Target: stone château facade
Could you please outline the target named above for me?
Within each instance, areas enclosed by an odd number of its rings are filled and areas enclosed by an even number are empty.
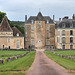
[[[69,19],[67,16],[65,17],[61,20],[56,23],[55,28],[55,44],[57,49],[64,49],[62,50],[67,49],[75,49],[75,16],[74,14],[72,19]]]
[[[35,47],[35,49],[40,49],[47,48],[51,49],[50,48],[52,49],[55,48],[55,25],[52,19],[48,16],[43,16],[40,11],[37,16],[30,16],[28,20],[27,18],[27,14],[25,17],[25,46],[26,48],[31,47]]]
[[[2,21],[0,27],[0,49],[19,49],[24,48],[24,37],[20,31],[15,27],[11,28],[9,24],[6,16],[5,16]]]

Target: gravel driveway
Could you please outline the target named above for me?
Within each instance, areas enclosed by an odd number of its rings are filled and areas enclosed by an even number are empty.
[[[28,70],[27,75],[70,75],[66,72],[68,71],[66,70],[62,67],[56,63],[54,61],[50,59],[45,55],[43,51],[36,51],[36,54],[35,59],[30,69]]]

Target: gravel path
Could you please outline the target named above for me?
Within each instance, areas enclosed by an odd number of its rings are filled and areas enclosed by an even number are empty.
[[[45,55],[43,51],[37,51],[36,54],[35,59],[31,67],[27,73],[27,75],[69,75],[65,69],[59,65],[54,62],[54,61],[50,59]]]

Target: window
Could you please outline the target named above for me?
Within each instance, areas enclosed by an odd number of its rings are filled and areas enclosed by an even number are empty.
[[[49,34],[48,32],[46,37],[47,37],[48,40],[49,38]]]
[[[31,33],[31,37],[34,37],[34,34]]]
[[[20,45],[20,40],[17,40],[16,43],[16,48],[19,49]]]
[[[49,30],[49,26],[48,27],[47,25],[46,30]]]
[[[34,27],[35,26],[31,25],[31,31],[34,31]]]
[[[19,36],[19,33],[17,33],[17,36]]]
[[[50,41],[48,40],[46,40],[46,45],[50,45]]]
[[[8,43],[10,43],[10,38],[8,38]]]
[[[31,40],[31,45],[34,45],[34,40]]]
[[[73,35],[73,30],[70,30],[70,35]]]
[[[32,20],[31,22],[33,25],[34,21],[34,20]]]
[[[62,43],[65,43],[65,37],[62,37]]]
[[[63,22],[62,27],[65,28],[65,23],[64,24]]]
[[[73,43],[73,37],[70,37],[70,43]]]
[[[70,45],[70,49],[73,49],[73,45]]]
[[[63,30],[62,33],[62,35],[65,35],[65,30]]]
[[[73,24],[70,24],[70,28],[73,28]]]
[[[49,24],[49,20],[47,20],[47,24]]]

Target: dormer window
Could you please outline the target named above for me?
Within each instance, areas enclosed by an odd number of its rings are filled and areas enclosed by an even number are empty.
[[[49,24],[49,20],[47,20],[47,24]]]
[[[73,28],[73,24],[70,24],[70,28]]]
[[[34,20],[31,20],[32,25],[34,22]]]
[[[17,33],[17,36],[19,36],[19,33]]]
[[[65,28],[65,23],[64,24],[63,22],[62,27]]]

